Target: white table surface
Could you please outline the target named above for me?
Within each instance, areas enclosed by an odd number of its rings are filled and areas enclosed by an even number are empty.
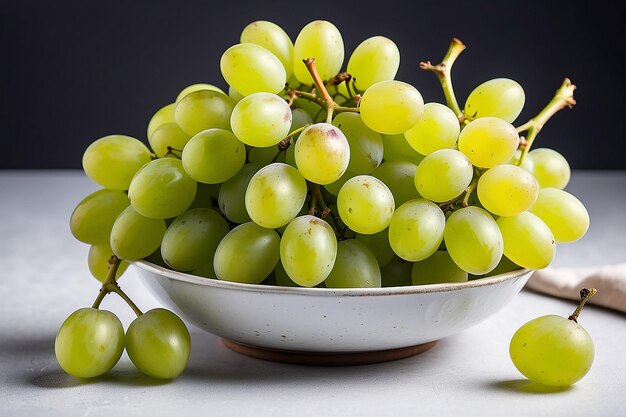
[[[151,416],[197,415],[234,416],[394,416],[413,415],[462,416],[626,416],[626,315],[588,305],[579,320],[594,338],[597,356],[589,374],[572,388],[548,392],[526,381],[509,360],[508,344],[514,331],[526,321],[544,314],[569,315],[575,304],[523,290],[511,303],[494,316],[457,335],[441,340],[432,350],[412,358],[380,364],[350,367],[310,367],[275,363],[244,357],[227,349],[218,338],[190,325],[192,351],[187,371],[176,380],[163,383],[141,376],[124,353],[119,364],[106,375],[86,383],[63,373],[54,357],[54,338],[59,325],[75,309],[91,305],[100,286],[89,274],[86,262],[88,247],[73,239],[67,223],[75,204],[97,187],[78,171],[0,171],[0,416],[58,416],[142,415]],[[554,266],[582,266],[626,262],[626,172],[576,172],[568,189],[580,198],[591,212],[591,227],[586,237],[577,243],[558,246]],[[149,309],[160,305],[131,271],[120,283],[141,308]],[[133,312],[117,297],[107,297],[102,307],[116,312],[126,327],[132,320]]]

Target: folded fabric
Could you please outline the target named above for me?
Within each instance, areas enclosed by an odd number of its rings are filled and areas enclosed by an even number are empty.
[[[583,288],[595,288],[599,291],[588,302],[626,313],[626,262],[621,264],[586,268],[551,268],[535,271],[526,287],[532,290],[558,297],[576,300],[580,298],[579,292]]]

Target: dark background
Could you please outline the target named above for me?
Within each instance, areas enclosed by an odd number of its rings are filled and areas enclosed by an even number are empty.
[[[365,38],[381,34],[395,40],[401,52],[401,66],[397,78],[415,85],[427,101],[444,102],[436,77],[417,68],[419,60],[441,61],[451,37],[458,36],[468,47],[453,68],[455,87],[461,106],[468,93],[479,83],[495,77],[512,77],[525,87],[526,104],[517,126],[540,111],[567,75],[578,85],[575,96],[578,102],[574,109],[561,111],[546,125],[535,145],[553,147],[566,156],[575,169],[626,169],[623,124],[626,116],[624,70],[617,62],[624,51],[619,13],[604,2],[520,1],[336,1],[282,2],[235,0],[227,2],[197,1],[0,1],[0,80],[1,168],[80,168],[82,153],[91,141],[108,134],[127,134],[145,141],[145,127],[155,110],[173,101],[180,90],[191,83],[206,82],[227,88],[218,68],[221,53],[239,40],[240,31],[253,20],[270,20],[282,26],[294,40],[300,28],[316,18],[332,21],[343,33],[347,60],[352,50]]]

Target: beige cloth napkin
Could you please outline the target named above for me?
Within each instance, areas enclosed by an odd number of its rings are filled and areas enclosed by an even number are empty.
[[[599,291],[588,302],[626,313],[626,262],[617,265],[583,268],[551,268],[535,271],[526,287],[532,290],[558,297],[576,300],[580,298],[579,292],[583,288],[595,288]]]

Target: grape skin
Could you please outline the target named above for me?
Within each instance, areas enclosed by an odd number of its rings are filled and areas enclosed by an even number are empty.
[[[88,254],[88,267],[92,276],[101,282],[105,282],[109,272],[109,261],[114,254],[108,241],[107,242],[99,245],[91,245]],[[129,265],[128,262],[122,261],[119,266],[116,272],[115,279],[119,279],[123,274]]]
[[[571,174],[571,170],[567,161],[561,154],[554,150],[547,148],[536,148],[529,152],[527,156],[531,158],[533,162],[533,172],[541,188],[551,188],[564,189],[569,182]]]
[[[553,258],[555,253],[555,240],[553,234],[545,223],[538,217],[530,212],[524,212],[515,216],[509,217],[500,217],[497,221],[498,226],[501,230],[504,243],[504,254],[513,262],[525,268],[536,269],[542,269],[549,265]]]
[[[175,123],[175,111],[176,105],[179,101],[178,99],[175,103],[171,103],[167,105],[160,108],[151,118],[148,124],[147,129],[147,138],[150,139],[153,133],[159,126],[169,123]]]
[[[337,206],[340,217],[349,228],[358,233],[365,234],[371,234],[380,232],[388,226],[391,220],[395,208],[395,204],[392,193],[384,183],[376,178],[368,175],[361,175],[349,179],[341,188],[337,197]]]
[[[144,258],[153,253],[160,245],[166,230],[166,225],[164,220],[160,219],[153,219],[145,217],[136,212],[130,205],[118,216],[111,230],[110,245],[114,253],[118,258],[126,260],[136,260]]]
[[[310,58],[314,58],[316,68],[322,80],[326,80],[336,75],[340,70],[343,64],[344,58],[344,48],[343,39],[340,32],[332,23],[322,20],[317,20],[310,23],[303,27],[299,33],[294,44],[293,59],[293,72],[298,81],[303,84],[308,85],[313,84],[313,80],[305,65],[303,64],[303,60]]]
[[[419,261],[427,258],[433,254],[442,242],[445,225],[445,215],[438,206],[430,201],[422,199],[415,199],[407,202],[400,206],[394,213],[389,226],[389,242],[394,252],[402,259],[413,262]]]
[[[415,185],[415,173],[417,169],[416,165],[407,161],[390,161],[382,164],[370,174],[386,184],[392,193],[396,207],[401,205],[410,200],[415,199],[420,197]]]
[[[351,239],[338,242],[335,262],[331,272],[324,282],[327,288],[376,288],[381,286],[381,275],[379,266],[373,253],[365,244],[355,239]]]
[[[342,131],[331,124],[325,123],[317,123],[304,129],[297,140],[294,153],[296,165],[303,177],[312,182],[323,185],[332,183],[336,181],[343,175],[347,168],[351,157],[349,143]]]
[[[293,67],[293,53],[294,46],[289,36],[280,26],[268,21],[255,21],[246,26],[241,33],[240,40],[241,43],[254,43],[266,49],[276,56],[282,63],[285,70],[287,80],[291,76]]]
[[[356,87],[359,91],[365,91],[370,87],[378,82],[390,80],[394,79],[398,71],[400,60],[400,53],[396,44],[391,40],[382,36],[375,36],[365,40],[358,45],[350,56],[347,67],[347,71],[355,79]],[[345,83],[340,85],[345,87]]]
[[[493,213],[499,216],[513,216],[527,210],[534,204],[537,199],[539,188],[538,184],[534,176],[522,168],[512,165],[499,165],[488,170],[482,174],[478,182],[477,191],[480,201],[484,208]]]
[[[74,237],[78,240],[82,242],[94,245],[108,243],[110,236],[111,229],[117,217],[130,203],[127,196],[123,191],[117,190],[101,189],[85,197],[76,207],[72,213],[70,219],[70,229]]]
[[[378,82],[366,90],[360,101],[360,113],[363,121],[371,130],[387,135],[393,135],[402,134],[414,126],[418,122],[424,111],[424,104],[422,96],[416,88],[404,82],[391,80]]]
[[[436,251],[429,257],[413,264],[411,275],[413,285],[422,285],[455,282],[464,282],[468,280],[468,274],[455,264],[447,251]]]
[[[557,242],[573,242],[581,238],[585,234],[588,229],[590,221],[588,212],[582,203],[574,196],[565,191],[555,188],[544,188],[539,191],[537,200],[530,210],[534,214],[543,220],[553,233],[554,237]]]
[[[505,78],[496,78],[485,82],[476,87],[470,94],[465,102],[464,115],[468,120],[472,120],[483,117],[496,117],[511,123],[518,117],[522,110],[525,102],[525,94],[523,89],[516,81]]]
[[[473,177],[473,168],[469,159],[462,153],[453,149],[443,149],[434,152],[425,157],[423,161],[418,165],[415,174],[415,186],[419,194],[425,198],[437,202],[444,202],[452,200],[460,196],[467,188]]]
[[[245,144],[257,147],[267,147],[276,145],[288,135],[292,122],[292,112],[287,102],[280,97],[274,94],[266,93],[260,93],[250,94],[237,103],[231,115],[230,123],[235,136]]]
[[[198,84],[193,84],[186,87],[179,93],[174,103],[179,103],[185,96],[193,92],[203,90],[210,90],[218,92],[223,94],[227,94],[223,90],[216,86],[211,84],[201,83],[196,83]]]
[[[250,163],[244,165],[240,171],[233,177],[221,184],[219,189],[218,202],[219,207],[223,214],[231,221],[237,223],[245,223],[251,220],[246,209],[245,202],[245,196],[247,188],[253,176],[261,169],[262,164]]]
[[[504,120],[493,117],[483,117],[470,122],[465,127],[460,133],[458,141],[458,149],[466,155],[474,166],[482,168],[490,168],[508,161],[513,157],[519,145],[519,136],[514,126]]]
[[[185,147],[182,154],[182,165],[191,178],[199,182],[207,184],[216,184],[224,182],[236,175],[243,166],[246,158],[245,145],[229,131],[221,129],[208,129],[193,136]]]
[[[446,106],[438,103],[427,103],[424,107],[424,113],[417,123],[403,134],[411,147],[421,154],[426,155],[441,149],[452,148],[455,146],[460,132],[460,126],[458,118],[452,110]]]
[[[259,92],[266,92],[277,94],[284,89],[287,78],[285,68],[281,62],[276,56],[266,49],[258,45],[251,43],[241,43],[231,47],[225,51],[220,60],[220,66],[221,72],[228,84],[245,96]]]
[[[349,112],[345,112],[337,115],[333,121],[333,125],[338,127],[345,136],[349,144],[350,154],[347,170],[356,174],[369,174],[380,165],[383,157],[383,144],[381,135],[368,128],[362,121],[358,114]]]
[[[198,90],[188,94],[177,103],[175,109],[175,121],[184,132],[191,136],[195,135],[207,129],[216,128],[230,130],[230,118],[235,105],[232,99],[228,96],[222,93],[212,90]]]

